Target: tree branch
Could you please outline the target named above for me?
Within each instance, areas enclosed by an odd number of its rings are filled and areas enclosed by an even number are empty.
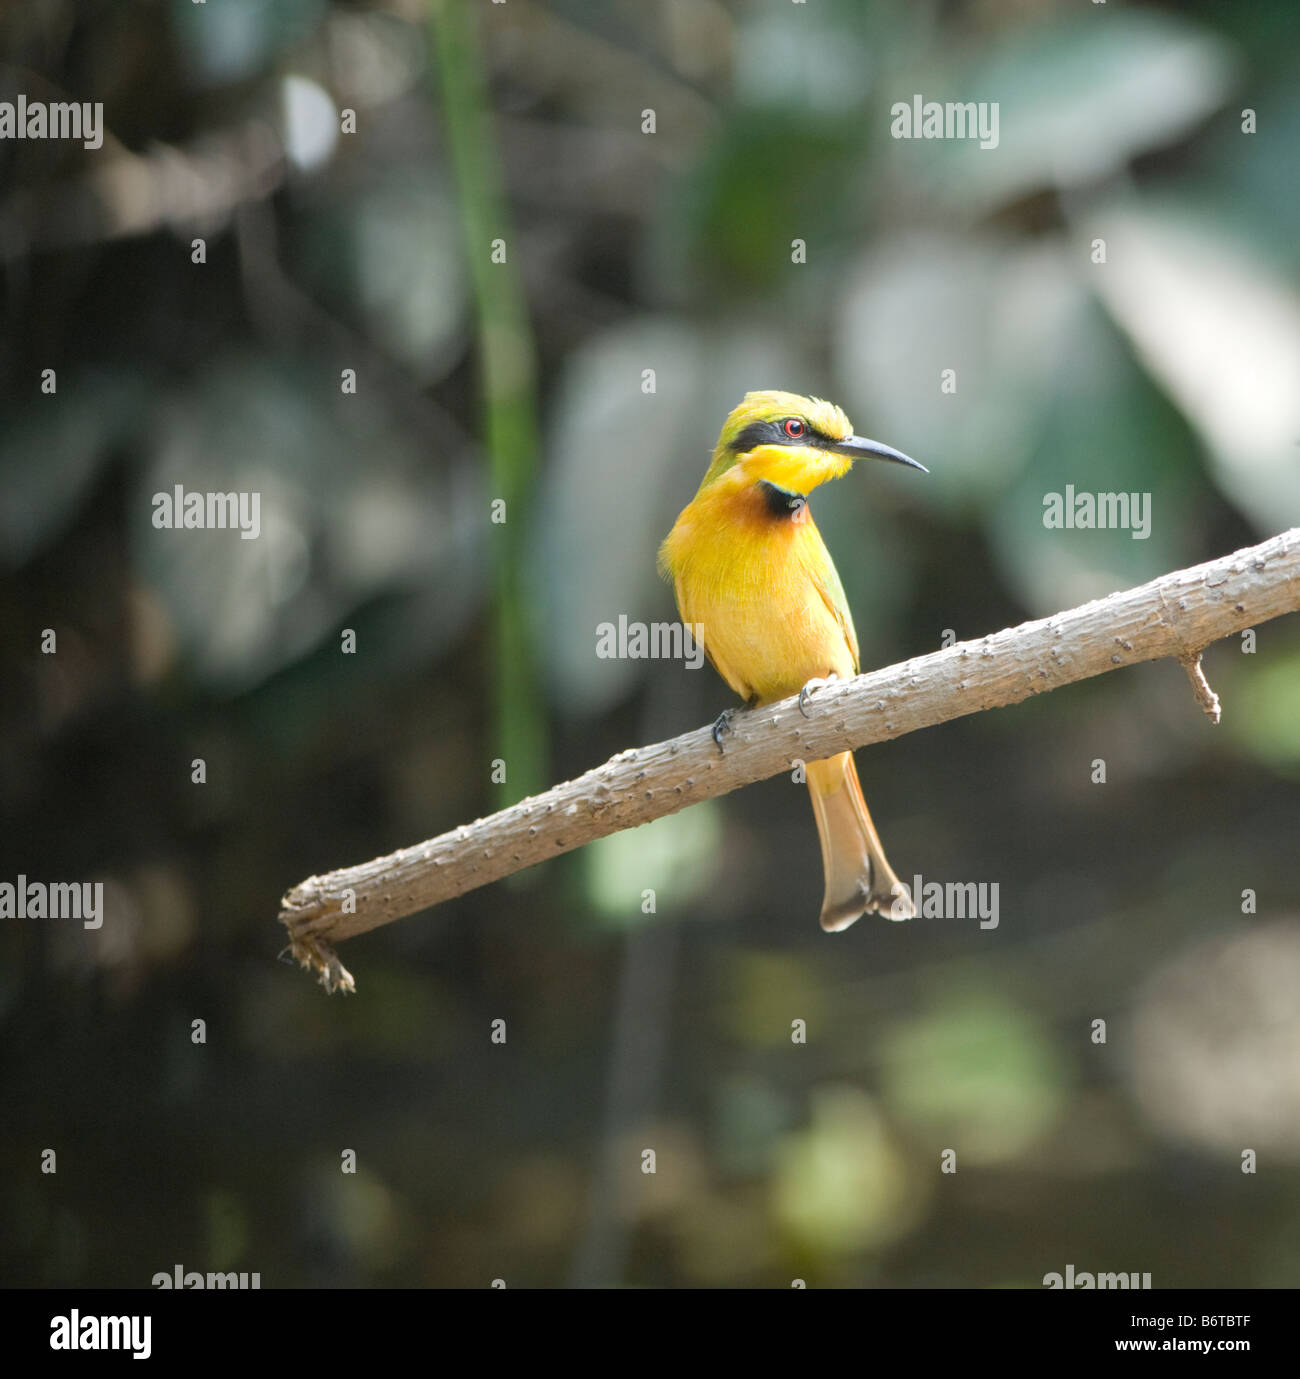
[[[814,693],[806,719],[794,697],[736,716],[722,754],[705,727],[670,740],[622,752],[583,776],[431,840],[363,864],[308,878],[284,895],[281,912],[294,956],[331,990],[354,990],[353,980],[331,946],[592,841],[790,769],[796,760],[812,761],[1004,705],[1125,666],[1163,658],[1177,659],[1189,672],[1198,701],[1217,723],[1218,704],[1199,666],[1201,651],[1212,642],[1300,608],[1300,527],[1261,544],[1072,609],[839,683]]]

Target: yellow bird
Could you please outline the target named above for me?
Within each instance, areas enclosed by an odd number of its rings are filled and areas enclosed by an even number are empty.
[[[829,402],[779,391],[749,392],[726,420],[701,486],[660,547],[659,568],[673,582],[681,618],[693,626],[718,674],[752,707],[798,693],[805,713],[808,694],[827,679],[853,677],[860,667],[858,642],[840,579],[809,511],[808,495],[817,485],[847,473],[856,457],[886,459],[926,471],[924,466],[888,446],[855,435],[844,411]],[[839,932],[868,910],[901,919],[914,915],[911,899],[887,861],[863,797],[851,751],[807,765],[806,774],[822,847],[826,889],[820,918],[823,929]],[[732,710],[727,710],[713,727],[720,748]]]

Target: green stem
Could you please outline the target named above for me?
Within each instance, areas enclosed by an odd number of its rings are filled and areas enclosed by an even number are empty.
[[[497,751],[507,764],[506,801],[513,801],[543,788],[544,722],[535,678],[524,582],[523,557],[538,442],[535,350],[517,263],[518,243],[512,236],[501,168],[496,154],[473,6],[465,0],[430,0],[430,42],[475,302],[484,429],[493,499],[504,499],[506,522],[490,526],[496,599],[494,684]],[[493,241],[504,245],[506,262],[493,262]]]

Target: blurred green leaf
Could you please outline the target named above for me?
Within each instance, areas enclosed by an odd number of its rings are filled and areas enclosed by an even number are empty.
[[[767,952],[744,950],[733,955],[724,976],[729,993],[722,1009],[728,1035],[752,1047],[785,1049],[792,1047],[793,1019],[805,1021],[805,1032],[815,1038],[824,1016],[826,1003],[820,970],[813,964],[787,952]]]
[[[1109,260],[1092,276],[1096,291],[1133,343],[1145,365],[1179,405],[1206,444],[1220,491],[1268,535],[1300,522],[1300,295],[1271,268],[1247,241],[1227,233],[1188,206],[1166,203],[1156,206],[1099,207],[1088,216],[1088,237],[1106,237]]]
[[[304,224],[294,258],[295,269],[320,299],[331,304],[345,320],[354,321],[423,384],[438,380],[463,355],[467,344],[468,291],[458,225],[444,193],[426,176],[403,174],[399,179],[383,171],[347,198],[330,201]]]
[[[410,433],[396,426],[372,391],[343,397],[335,380],[269,356],[227,357],[178,394],[160,417],[149,463],[139,476],[131,508],[134,557],[170,612],[181,650],[202,680],[228,690],[247,688],[316,647],[345,614],[384,592],[406,588],[432,591],[440,613],[436,625],[421,627],[426,643],[410,650],[423,656],[460,624],[477,597],[483,571],[477,554],[486,504],[469,479],[439,477],[427,467]],[[248,541],[232,530],[165,530],[153,526],[155,494],[172,494],[177,484],[185,491],[260,494],[260,536]]]
[[[835,1086],[816,1089],[812,1099],[812,1122],[807,1130],[791,1136],[776,1147],[772,1180],[773,1209],[778,1222],[809,1252],[831,1255],[881,1247],[913,1229],[928,1194],[889,1135],[885,1122],[872,1099],[855,1087]]]
[[[1064,1068],[1049,1038],[1022,1010],[990,992],[955,997],[904,1020],[887,1036],[881,1051],[883,1096],[888,1107],[929,1141],[938,1140],[958,1151],[959,1163],[992,1164],[1016,1158],[1052,1126],[1066,1093]]]
[[[213,85],[231,84],[247,79],[271,64],[280,52],[304,40],[319,23],[326,10],[326,0],[217,0],[197,6],[192,0],[171,0],[171,20],[177,43],[191,72],[200,82]]]
[[[966,215],[1045,189],[1083,187],[1116,174],[1138,154],[1175,142],[1225,101],[1238,63],[1233,47],[1211,30],[1165,11],[1087,6],[1088,13],[1003,31],[987,59],[962,64],[964,71],[934,73],[943,89],[921,84],[891,98],[910,102],[915,89],[928,100],[997,102],[999,110],[998,147],[986,149],[969,140],[892,140],[892,162],[943,204],[959,206]]]
[[[1292,774],[1300,763],[1300,649],[1242,658],[1246,662],[1260,661],[1249,672],[1238,674],[1229,712],[1224,715],[1231,735],[1263,763],[1273,766],[1290,767]]]
[[[645,825],[608,836],[589,844],[582,853],[588,899],[594,908],[617,927],[632,927],[646,922],[644,891],[654,890],[655,913],[663,917],[680,916],[683,909],[694,902],[715,877],[721,832],[717,802],[707,801],[682,812],[664,816]]]
[[[145,377],[118,370],[64,371],[58,377],[58,392],[48,395],[35,392],[16,417],[8,419],[0,437],[0,474],[5,475],[0,491],[0,549],[11,567],[19,567],[60,534],[73,517],[103,465],[137,425],[151,397],[151,385]]]
[[[933,478],[908,490],[915,501],[940,507],[952,516],[991,497],[1025,463],[1049,409],[1085,298],[1057,246],[1031,247],[1008,240],[960,238],[933,231],[896,238],[873,250],[847,282],[839,312],[835,362],[844,404],[861,428],[931,466]]]
[[[1118,345],[1114,330],[1096,308],[1081,313],[1074,322],[1067,359],[1059,374],[1058,389],[1029,463],[1017,472],[1001,495],[987,506],[985,519],[996,559],[1023,603],[1039,616],[1139,583],[1193,562],[1201,550],[1197,514],[1204,511],[1207,486],[1198,474],[1187,424]],[[1139,509],[1149,514],[1148,535],[1139,539],[1131,529],[1062,528],[1045,526],[1047,496],[1057,494],[1065,505],[1072,484],[1075,494],[1124,493],[1137,496],[1137,510],[1130,496],[1130,521]]]
[[[798,296],[805,289],[809,266],[792,262],[793,240],[804,240],[809,261],[814,261],[845,220],[853,188],[843,171],[860,153],[864,128],[860,118],[814,119],[802,108],[763,109],[732,117],[703,156],[678,183],[667,210],[654,227],[649,272],[658,294],[676,302],[707,300],[716,296],[751,301],[756,294]]]

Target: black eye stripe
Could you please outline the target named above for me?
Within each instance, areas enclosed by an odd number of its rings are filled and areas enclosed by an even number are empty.
[[[745,453],[763,444],[780,444],[785,438],[777,423],[768,421],[757,421],[749,424],[732,440],[730,449],[738,453]]]
[[[813,446],[830,446],[837,442],[817,431],[801,418],[794,418],[804,423],[804,434],[793,438],[784,430],[786,417],[779,421],[758,421],[749,423],[732,441],[729,448],[736,453],[746,453],[764,444],[787,445],[794,439]]]

